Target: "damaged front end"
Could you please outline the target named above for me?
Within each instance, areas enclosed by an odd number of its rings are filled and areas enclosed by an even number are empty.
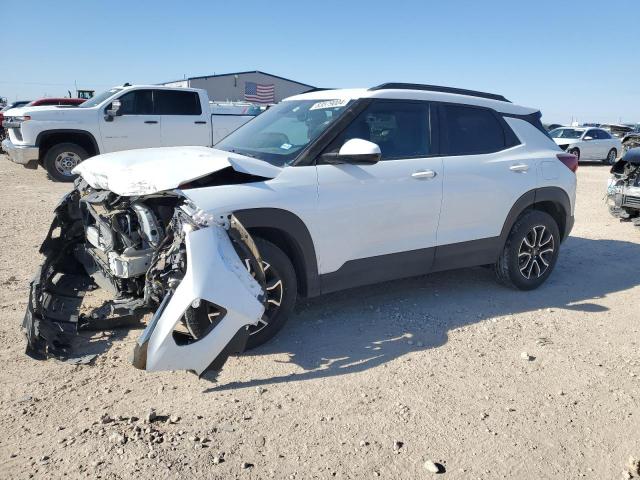
[[[619,160],[613,165],[611,171],[612,175],[608,181],[607,196],[606,198],[610,213],[623,221],[632,221],[636,226],[640,226],[640,148],[636,148],[630,150]]]
[[[31,283],[29,300],[22,328],[27,338],[27,354],[38,359],[69,356],[72,338],[83,328],[113,328],[156,311],[135,345],[132,362],[138,368],[149,370],[189,369],[200,375],[209,370],[219,370],[230,354],[242,352],[249,334],[248,326],[257,324],[264,311],[264,273],[261,259],[252,239],[233,215],[214,217],[199,210],[177,190],[141,196],[121,196],[107,190],[94,189],[80,179],[74,190],[64,197],[55,210],[55,216],[48,234],[40,249],[45,259]],[[111,298],[95,308],[83,312],[83,300],[86,294],[97,289],[106,290]]]

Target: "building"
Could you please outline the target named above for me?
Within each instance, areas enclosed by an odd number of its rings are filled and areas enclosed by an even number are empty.
[[[313,86],[256,70],[250,71],[194,77],[164,83],[160,85],[175,87],[183,87],[198,88],[206,90],[211,101],[249,101],[259,103],[276,103],[287,97],[313,90]]]

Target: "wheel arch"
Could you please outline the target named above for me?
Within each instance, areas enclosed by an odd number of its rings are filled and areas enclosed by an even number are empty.
[[[39,160],[41,165],[48,151],[55,145],[63,143],[74,143],[85,149],[91,157],[100,153],[98,144],[93,134],[85,130],[69,129],[56,129],[54,130],[47,130],[39,133],[36,139],[36,144],[39,148]]]
[[[562,241],[566,238],[570,232],[573,226],[573,217],[571,214],[571,203],[568,195],[562,188],[556,187],[543,187],[526,192],[516,201],[508,214],[503,226],[500,236],[503,246],[516,221],[527,211],[532,210],[538,210],[547,213],[553,217],[559,228]]]
[[[234,211],[234,214],[251,235],[264,239],[276,245],[290,258],[295,270],[298,283],[297,287],[300,295],[306,297],[312,297],[320,294],[317,259],[313,242],[308,229],[302,220],[295,214],[286,210],[275,208],[257,208]]]

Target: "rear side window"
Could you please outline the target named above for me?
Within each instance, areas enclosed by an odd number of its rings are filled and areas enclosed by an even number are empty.
[[[123,115],[150,115],[154,113],[153,102],[153,95],[152,90],[135,90],[122,95],[119,99],[121,103],[119,113]],[[107,107],[108,110],[111,107]]]
[[[506,145],[504,129],[494,113],[488,109],[455,105],[443,105],[443,130],[445,141],[445,154],[450,155],[463,155],[491,153],[505,149]]]
[[[382,160],[388,160],[427,156],[431,153],[430,130],[430,108],[427,102],[374,101],[343,131],[326,151],[337,152],[347,140],[355,138],[367,140],[377,144],[381,148]]]
[[[202,113],[198,92],[184,91],[155,90],[156,113],[162,115],[199,115]]]

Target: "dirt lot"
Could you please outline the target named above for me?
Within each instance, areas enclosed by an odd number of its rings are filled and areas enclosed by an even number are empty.
[[[335,294],[303,303],[278,339],[244,356],[230,359],[216,383],[185,372],[144,373],[133,368],[127,360],[139,330],[99,333],[93,344],[103,352],[92,365],[75,366],[53,360],[38,362],[26,357],[19,325],[25,308],[28,282],[39,261],[37,249],[48,228],[53,207],[68,186],[48,182],[43,171],[28,171],[0,157],[1,242],[0,261],[0,478],[8,478],[278,478],[430,478],[423,464],[429,459],[447,469],[441,477],[456,479],[518,479],[621,478],[629,456],[640,457],[640,230],[609,217],[602,199],[608,169],[600,165],[580,166],[576,227],[563,248],[557,269],[543,288],[525,294],[496,285],[489,270],[480,268],[438,274]],[[160,418],[148,424],[144,420],[152,407]]]

